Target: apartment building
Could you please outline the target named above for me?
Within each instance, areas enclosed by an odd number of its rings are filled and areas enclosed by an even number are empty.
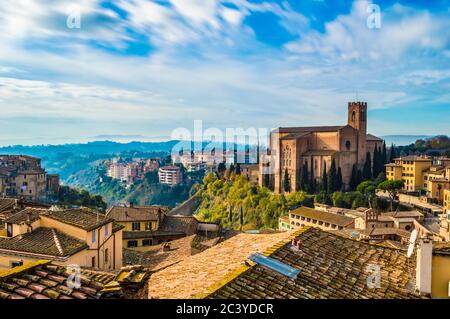
[[[177,185],[181,183],[183,179],[183,175],[179,167],[177,166],[165,166],[160,168],[159,169],[158,173],[159,177],[159,182],[163,184],[172,185]]]
[[[430,157],[424,157],[420,156],[410,155],[411,156],[400,157],[395,159],[394,162],[386,165],[386,176],[388,180],[402,180],[404,183],[404,191],[421,191],[424,187],[424,174],[429,170],[433,163],[433,159]]]
[[[107,170],[106,175],[114,179],[120,180],[128,184],[132,184],[140,180],[144,179],[145,175],[149,172],[158,170],[159,166],[159,162],[158,159],[148,159],[144,160],[140,159],[136,159],[132,161],[123,161],[119,159],[116,159],[111,162],[107,164]]]

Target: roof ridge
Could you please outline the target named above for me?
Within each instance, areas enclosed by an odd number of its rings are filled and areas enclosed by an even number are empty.
[[[245,263],[230,273],[224,276],[222,279],[205,289],[205,291],[194,296],[193,299],[204,299],[211,295],[221,288],[247,271],[254,267],[256,263],[250,260],[246,260]],[[262,252],[262,255],[269,257],[275,253],[278,250],[290,242],[296,237],[314,228],[311,226],[305,226],[289,235],[288,238],[281,240],[274,245],[268,248]]]
[[[64,255],[64,251],[61,244],[55,229],[51,228],[52,232],[55,243],[56,246],[61,255]]]

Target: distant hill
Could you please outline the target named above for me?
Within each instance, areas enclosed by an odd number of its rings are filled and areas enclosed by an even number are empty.
[[[87,143],[54,145],[37,145],[29,146],[17,145],[0,147],[0,153],[7,154],[21,154],[39,157],[40,158],[50,157],[59,153],[72,153],[80,155],[116,154],[126,152],[168,152],[180,141],[174,140],[163,142],[137,142],[121,143],[109,141],[97,141]]]
[[[428,139],[434,137],[430,135],[387,135],[385,136],[384,136],[379,137],[383,139],[386,141],[386,145],[389,146],[393,144],[397,146],[401,146],[413,144],[418,140]]]

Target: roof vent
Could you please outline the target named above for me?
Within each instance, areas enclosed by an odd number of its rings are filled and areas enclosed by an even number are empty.
[[[296,279],[301,270],[298,269],[290,266],[272,258],[263,255],[259,253],[255,253],[248,257],[250,260],[258,264],[259,264],[284,275],[292,279]]]

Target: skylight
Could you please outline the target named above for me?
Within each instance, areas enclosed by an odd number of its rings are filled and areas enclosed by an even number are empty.
[[[255,253],[248,257],[250,260],[254,262],[284,275],[291,278],[292,279],[296,279],[298,274],[300,273],[300,270],[296,268],[290,266],[272,258],[263,255],[259,253]]]

